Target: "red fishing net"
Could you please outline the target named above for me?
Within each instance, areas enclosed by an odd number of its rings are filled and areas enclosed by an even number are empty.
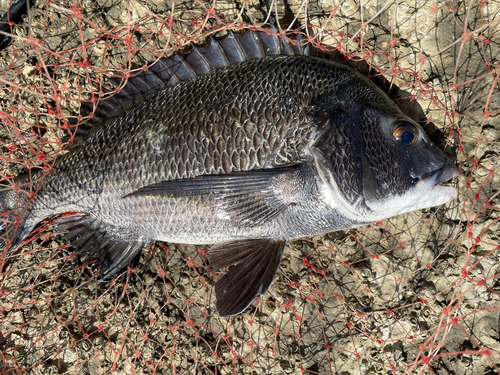
[[[323,50],[339,50],[349,64],[365,61],[372,75],[387,79],[386,91],[395,85],[408,93],[407,99],[397,99],[414,117],[422,119],[426,129],[460,169],[458,198],[445,206],[411,213],[358,229],[290,242],[277,275],[269,291],[241,315],[228,319],[217,316],[213,286],[224,272],[209,273],[207,247],[157,243],[142,253],[140,263],[119,273],[111,283],[99,282],[89,267],[76,265],[75,253],[47,219],[7,260],[5,251],[0,258],[0,370],[9,374],[26,373],[273,374],[500,374],[500,229],[499,220],[500,90],[500,4],[494,1],[460,2],[417,1],[413,2],[343,2],[339,7],[323,1],[272,2],[271,9],[292,33],[303,32],[308,42]],[[95,104],[117,91],[105,78],[113,73],[127,78],[149,68],[159,58],[211,34],[224,35],[226,29],[265,28],[269,13],[256,2],[198,1],[191,2],[38,0],[31,2],[26,16],[5,22],[1,34],[5,48],[0,51],[0,175],[9,187],[35,195],[40,183],[34,172],[50,173],[55,158],[65,152],[68,138],[89,118],[78,116],[82,102]],[[32,177],[25,183],[15,185],[13,177],[26,172]],[[16,212],[3,212],[1,220],[22,214],[24,205]],[[4,14],[12,1],[2,0],[0,6]],[[308,27],[297,31],[294,17]]]

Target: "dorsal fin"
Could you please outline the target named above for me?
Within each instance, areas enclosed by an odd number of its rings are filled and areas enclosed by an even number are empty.
[[[118,74],[107,78],[116,87],[124,86],[115,94],[109,98],[101,100],[95,110],[93,104],[89,102],[84,102],[81,107],[80,114],[84,117],[94,114],[86,123],[80,125],[70,148],[74,148],[82,144],[86,136],[101,124],[112,118],[117,117],[163,88],[194,77],[206,74],[215,69],[258,58],[277,55],[308,55],[309,51],[301,45],[303,41],[301,33],[297,33],[295,46],[287,39],[277,35],[277,30],[271,29],[264,31],[254,31],[247,29],[242,32],[234,32],[229,30],[225,37],[217,39],[212,36],[208,36],[208,44],[200,46],[192,44],[189,51],[184,54],[176,52],[167,58],[161,58],[152,66],[131,77],[124,84],[124,78]],[[77,118],[70,118],[70,124],[77,124]],[[102,92],[109,93],[110,91],[103,88]]]
[[[246,57],[244,49],[239,40],[235,35],[230,29],[226,38],[222,39],[219,43],[225,52],[226,56],[230,63],[236,63],[244,61]]]
[[[259,36],[259,32],[254,32],[250,30],[242,33],[236,33],[235,35],[238,39],[244,50],[246,56],[246,60],[250,60],[258,58],[261,58],[266,56],[263,45]]]
[[[198,50],[210,64],[214,69],[223,67],[231,65],[226,55],[226,52],[213,36],[210,36],[209,39],[210,43],[207,45],[198,47]]]

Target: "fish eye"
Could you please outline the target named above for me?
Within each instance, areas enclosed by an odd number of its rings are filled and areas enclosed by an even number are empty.
[[[406,146],[410,146],[416,143],[419,133],[418,129],[412,124],[408,122],[400,122],[395,128],[392,133],[393,137],[397,140],[402,144]]]

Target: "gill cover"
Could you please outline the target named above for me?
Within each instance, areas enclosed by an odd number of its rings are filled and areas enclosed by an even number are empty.
[[[366,91],[358,90],[356,100],[344,90],[338,90],[320,95],[315,99],[314,108],[321,108],[322,116],[326,119],[324,129],[311,148],[319,176],[327,186],[331,199],[343,215],[351,219],[366,221],[376,221],[402,213],[443,204],[454,198],[457,192],[454,188],[439,186],[440,183],[447,181],[458,174],[457,170],[443,153],[434,146],[420,126],[402,114],[394,105],[369,100],[378,89],[365,81]]]

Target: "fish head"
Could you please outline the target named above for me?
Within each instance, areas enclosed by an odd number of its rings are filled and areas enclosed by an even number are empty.
[[[457,197],[457,191],[454,187],[441,185],[458,175],[458,170],[449,160],[445,154],[434,145],[420,125],[409,118],[380,114],[377,120],[372,120],[378,125],[370,126],[365,130],[363,139],[364,151],[361,156],[363,168],[363,188],[362,193],[365,212],[379,217],[389,217],[416,210],[442,205]]]
[[[363,222],[367,223],[377,221],[404,213],[445,204],[457,196],[457,191],[454,187],[441,185],[458,175],[458,170],[448,159],[446,155],[433,144],[421,126],[403,114],[387,97],[376,100],[369,100],[385,94],[370,87],[372,95],[366,100],[349,101],[349,105],[339,105],[338,94],[331,103],[335,102],[338,106],[329,112],[330,117],[326,122],[323,133],[317,139],[312,153],[315,159],[316,169],[322,182],[323,194],[340,213],[356,223]]]

